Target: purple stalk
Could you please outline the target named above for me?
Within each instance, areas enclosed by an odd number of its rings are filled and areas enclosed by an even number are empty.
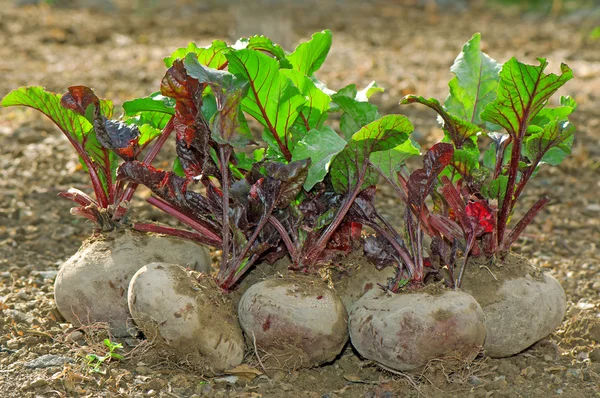
[[[500,247],[504,251],[508,251],[512,245],[518,238],[523,231],[531,222],[535,217],[551,200],[547,197],[543,197],[536,202],[532,208],[526,213],[503,241]]]
[[[269,215],[268,220],[271,225],[278,231],[291,257],[293,262],[295,263],[297,259],[297,252],[295,247],[290,237],[285,228],[278,219],[271,215]]]
[[[68,192],[59,192],[58,196],[71,200],[85,207],[91,205],[98,206],[98,204],[95,200],[85,193],[75,188],[69,188]]]
[[[211,241],[201,234],[176,228],[154,224],[148,223],[134,223],[133,228],[134,229],[141,232],[151,232],[166,235],[178,237],[188,240],[195,241],[200,243],[207,244],[213,246],[213,242]]]
[[[216,234],[208,228],[185,214],[166,202],[156,197],[150,197],[146,201],[168,214],[171,215],[177,219],[205,236],[205,241],[210,245],[218,248],[222,246],[222,239]]]
[[[231,146],[227,145],[219,146],[219,157],[222,179],[222,195],[223,200],[222,205],[222,257],[219,275],[219,277],[222,277],[222,273],[229,268],[229,240],[230,236],[229,215],[229,161],[231,154]],[[251,245],[250,240],[245,247],[247,247]]]
[[[359,175],[357,183],[353,191],[345,197],[341,207],[338,211],[334,220],[320,236],[316,243],[308,252],[305,257],[305,259],[309,265],[314,263],[325,248],[331,237],[342,222],[347,213],[353,204],[357,196],[360,192],[360,189],[363,183],[366,172],[366,168],[368,167],[368,162],[365,162],[362,171]]]

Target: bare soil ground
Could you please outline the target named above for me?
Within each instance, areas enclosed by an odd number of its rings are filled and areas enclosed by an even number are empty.
[[[288,8],[268,7],[261,23],[271,28],[284,28],[285,41],[305,38],[318,29],[330,28],[335,34],[331,56],[318,76],[336,90],[353,81],[361,87],[376,79],[387,91],[377,98],[383,113],[404,112],[412,118],[422,142],[433,142],[441,135],[431,111],[397,105],[401,96],[411,93],[444,98],[454,57],[474,32],[482,31],[485,50],[501,62],[514,55],[522,60],[534,62],[536,56],[548,57],[551,70],[558,73],[560,62],[567,62],[577,75],[560,93],[573,96],[580,105],[574,119],[578,129],[573,155],[561,167],[543,170],[525,193],[522,209],[544,193],[552,198],[551,204],[529,228],[515,249],[555,276],[564,286],[569,306],[564,322],[554,334],[517,356],[496,360],[481,356],[473,364],[454,367],[443,361],[432,362],[420,375],[391,374],[360,358],[348,347],[336,362],[316,369],[288,373],[277,371],[262,375],[253,351],[248,353],[249,368],[236,373],[234,378],[207,378],[161,363],[140,363],[135,354],[102,366],[99,373],[92,372],[85,358],[88,353],[104,354],[101,327],[79,331],[62,322],[53,307],[53,281],[57,268],[92,233],[92,225],[69,215],[69,203],[56,195],[72,186],[89,191],[85,177],[66,139],[45,119],[31,110],[0,109],[0,397],[132,396],[283,397],[596,397],[600,396],[600,144],[600,41],[591,39],[590,30],[599,24],[597,11],[581,11],[557,18],[475,7],[465,12],[425,9],[404,0],[366,3],[298,3]],[[186,3],[170,10],[145,8],[103,12],[34,6],[19,8],[6,0],[0,1],[0,96],[21,85],[41,85],[61,93],[70,85],[83,84],[93,87],[98,94],[119,102],[155,91],[164,72],[162,57],[192,40],[204,45],[217,38],[229,40],[242,13],[235,7],[200,10]],[[140,217],[167,222],[163,215],[143,205],[143,190],[135,203]],[[57,355],[64,365],[36,368],[30,361],[46,354]],[[397,218],[402,212],[398,203],[383,193],[384,213]],[[136,341],[123,341],[127,352]]]

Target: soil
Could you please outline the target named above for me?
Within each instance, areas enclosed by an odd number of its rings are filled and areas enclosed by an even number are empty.
[[[399,107],[398,100],[408,93],[444,98],[450,76],[449,68],[462,45],[476,31],[482,31],[484,49],[502,63],[512,56],[533,63],[538,56],[548,57],[550,71],[558,72],[562,60],[573,68],[576,78],[559,92],[573,96],[580,105],[573,119],[578,129],[572,156],[557,168],[543,168],[527,189],[515,219],[542,195],[549,195],[553,201],[526,230],[514,249],[557,278],[565,288],[568,301],[567,315],[557,331],[520,355],[498,360],[480,356],[472,363],[451,371],[441,361],[434,361],[421,374],[394,374],[358,357],[349,345],[334,363],[314,369],[290,372],[261,370],[258,352],[248,351],[246,364],[221,377],[209,378],[166,363],[146,363],[127,353],[139,342],[134,339],[122,340],[125,360],[106,360],[96,373],[87,363],[87,354],[107,355],[102,325],[77,331],[58,316],[53,299],[53,281],[59,264],[71,256],[92,232],[92,225],[69,214],[69,203],[56,195],[72,186],[89,192],[90,188],[69,143],[50,122],[33,111],[13,108],[0,110],[0,378],[1,397],[61,397],[70,396],[117,397],[167,396],[250,397],[549,397],[600,397],[600,248],[600,182],[600,108],[596,106],[600,84],[600,46],[590,33],[598,23],[598,10],[584,9],[556,16],[483,6],[475,1],[466,11],[421,6],[425,1],[396,0],[361,2],[297,2],[285,7],[270,3],[262,15],[268,26],[294,41],[326,27],[334,32],[334,45],[319,77],[335,90],[353,82],[362,88],[374,79],[387,90],[376,98],[382,113],[405,112],[417,127],[416,138],[426,146],[442,136],[432,111],[414,106]],[[191,1],[173,0],[167,10],[152,2],[133,2],[142,8],[118,5],[111,11],[50,7],[44,4],[18,8],[6,0],[0,6],[0,96],[21,85],[41,85],[61,93],[70,85],[85,84],[118,103],[157,90],[164,71],[163,57],[192,40],[204,45],[215,39],[227,39],[236,32],[234,21],[245,13],[236,5],[194,8]],[[134,206],[139,218],[176,224],[142,202],[149,192],[139,189]],[[399,221],[403,212],[389,190],[381,189],[380,198],[384,215]],[[171,157],[157,158],[158,167],[170,165]],[[269,12],[277,13],[277,19],[269,19]]]
[[[528,275],[534,280],[543,282],[544,278],[541,270],[532,266],[530,262],[526,257],[513,253],[509,253],[505,258],[491,265],[488,260],[481,258],[472,258],[468,263],[465,271],[463,287],[465,288],[475,296],[480,298],[479,304],[483,306],[494,303],[502,299],[502,296],[498,292],[505,281],[523,277]]]

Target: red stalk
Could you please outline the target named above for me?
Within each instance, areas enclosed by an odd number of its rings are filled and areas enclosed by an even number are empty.
[[[134,229],[141,232],[151,232],[166,235],[178,237],[189,240],[194,241],[212,246],[215,246],[215,242],[198,233],[193,232],[171,227],[148,223],[134,223],[133,228]]]
[[[294,263],[297,261],[297,252],[295,247],[287,231],[277,218],[271,215],[269,215],[268,221],[279,233]]]
[[[156,197],[149,197],[147,202],[155,206],[166,213],[171,215],[198,232],[205,235],[208,240],[212,241],[211,245],[218,248],[222,246],[222,238],[219,236],[209,228],[203,225],[180,211],[168,203]]]
[[[523,231],[531,222],[540,211],[549,203],[550,199],[546,197],[543,197],[536,202],[532,208],[526,213],[503,241],[500,247],[504,251],[508,251],[512,245],[518,238]]]

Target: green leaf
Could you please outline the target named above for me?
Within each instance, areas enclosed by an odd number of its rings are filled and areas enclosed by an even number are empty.
[[[570,114],[576,110],[577,105],[573,98],[569,96],[561,96],[560,101],[561,106],[555,108],[551,108],[545,107],[532,119],[531,124],[536,126],[543,127],[549,123],[557,119],[560,121],[567,121]]]
[[[381,117],[376,106],[367,102],[362,102],[348,96],[343,93],[338,92],[337,94],[332,95],[331,99],[344,112],[341,117],[340,122],[340,129],[347,140],[351,139],[352,135],[368,124],[380,118]]]
[[[186,177],[186,175],[181,163],[181,161],[179,157],[175,157],[172,167],[173,172],[178,176],[181,177]]]
[[[190,53],[196,54],[198,62],[211,68],[220,69],[224,67],[227,61],[225,55],[229,48],[225,42],[220,40],[214,40],[210,46],[206,47],[198,47],[195,43],[190,42],[187,47],[179,48],[173,52],[171,56],[164,58],[164,62],[167,68],[170,68],[176,59],[183,59]]]
[[[480,43],[481,39],[480,33],[476,33],[464,46],[461,52],[452,65],[451,72],[456,75],[449,83],[450,93],[444,104],[445,108],[450,114],[470,123],[481,126],[483,125],[480,115],[486,105],[495,100],[501,65],[481,51]]]
[[[237,50],[245,48],[260,51],[267,52],[274,56],[279,62],[281,68],[292,68],[291,63],[287,60],[285,51],[280,45],[275,43],[267,37],[262,35],[257,35],[247,38],[241,38],[231,47]]]
[[[300,111],[310,129],[319,128],[323,122],[327,119],[329,106],[331,101],[331,98],[317,87],[312,80],[301,73],[297,71],[289,69],[285,69],[280,71],[281,74],[289,78],[299,90],[301,95],[305,96],[306,102]],[[298,118],[299,123],[301,118]]]
[[[161,134],[162,130],[156,128],[148,124],[144,124],[139,127],[140,135],[137,143],[141,146],[149,142],[150,142]]]
[[[334,189],[338,193],[345,193],[358,186],[362,189],[377,183],[378,173],[369,163],[370,153],[388,150],[396,147],[406,141],[413,128],[409,120],[403,115],[387,115],[365,126],[353,135],[342,152],[337,155],[331,166],[331,177]]]
[[[81,143],[84,137],[93,130],[93,126],[86,118],[68,109],[63,108],[60,103],[61,95],[46,91],[43,87],[35,86],[29,86],[16,89],[8,93],[2,100],[0,104],[5,107],[16,106],[26,106],[40,111],[54,122],[64,134],[73,139],[77,142]]]
[[[560,121],[558,118],[547,124],[542,131],[531,135],[527,137],[524,142],[523,153],[529,160],[533,162],[538,161],[555,166],[561,163],[568,154],[570,154],[573,141],[574,126],[567,121]]]
[[[334,219],[338,209],[334,207],[332,207],[328,209],[316,219],[314,224],[313,229],[318,231],[319,230],[329,225]]]
[[[61,95],[50,92],[39,86],[29,86],[16,89],[7,94],[0,103],[3,107],[16,106],[26,106],[38,110],[54,122],[57,126],[69,139],[73,144],[85,151],[95,165],[96,171],[107,196],[109,192],[109,181],[114,181],[118,164],[118,156],[112,151],[104,149],[97,140],[93,126],[86,118],[71,110],[64,108],[61,104]],[[112,114],[112,101],[100,100],[101,111],[106,118]],[[87,165],[80,159],[82,164],[87,172]]]
[[[216,100],[217,110],[210,121],[210,125],[213,139],[220,144],[228,144],[237,147],[244,147],[254,141],[242,113],[240,111],[240,104],[247,90],[248,86],[247,81],[236,76],[228,72],[207,67],[198,62],[194,54],[188,54],[185,59],[184,63],[187,73],[201,83],[205,83],[209,85]]]
[[[243,170],[250,171],[253,165],[263,160],[265,155],[265,148],[259,148],[253,151],[252,157],[248,157],[248,155],[243,152],[236,154],[237,162],[237,168]]]
[[[146,124],[156,129],[162,130],[166,125],[170,119],[175,113],[175,100],[168,97],[162,96],[160,92],[154,92],[150,96],[123,102],[124,117],[124,121],[129,124],[134,124],[140,127]]]
[[[287,58],[291,64],[294,70],[298,71],[309,77],[321,67],[327,56],[332,43],[332,33],[328,30],[324,30],[324,31],[313,34],[311,40],[300,44]]]
[[[160,92],[155,92],[146,97],[139,98],[132,100],[126,101],[122,104],[125,116],[132,116],[140,113],[141,112],[157,112],[171,115],[175,115],[175,100],[171,98],[163,96]]]
[[[231,51],[226,55],[229,62],[229,71],[234,74],[242,76],[249,81],[249,88],[248,93],[242,101],[242,109],[267,128],[270,133],[284,139],[287,143],[287,135],[289,130],[298,116],[301,108],[306,103],[306,99],[300,93],[289,78],[280,73],[278,61],[265,54],[247,49]]]
[[[544,70],[548,64],[545,59],[539,57],[540,66],[534,66],[521,63],[514,58],[510,58],[504,65],[500,74],[501,79],[498,88],[496,100],[486,106],[481,115],[482,120],[496,124],[506,129],[513,139],[522,137],[525,133],[527,127],[535,116],[542,110],[551,96],[565,83],[573,77],[573,71],[565,64],[561,64],[561,75],[549,74],[543,74]]]
[[[439,177],[445,175],[453,182],[454,182],[461,178],[468,180],[472,179],[477,169],[479,169],[479,152],[474,152],[470,150],[462,149],[458,149],[454,151],[451,163],[443,170]]]
[[[371,153],[369,158],[372,165],[383,175],[389,180],[395,182],[396,180],[396,174],[407,160],[412,157],[420,155],[420,149],[418,144],[410,139],[408,139],[401,144],[388,150]]]
[[[491,181],[487,184],[482,187],[481,192],[486,198],[490,199],[494,199],[498,201],[498,207],[500,208],[504,200],[507,188],[508,176],[500,175],[499,177]]]
[[[438,113],[443,122],[443,130],[457,149],[460,149],[471,138],[476,136],[482,129],[478,126],[468,121],[463,120],[448,113],[444,107],[440,104],[438,100],[433,98],[427,99],[421,96],[409,95],[401,100],[400,104],[402,105],[416,103],[420,103],[429,107]]]
[[[319,129],[312,129],[297,143],[292,152],[292,161],[310,158],[312,160],[304,186],[305,191],[309,191],[316,184],[322,181],[325,177],[329,169],[333,157],[343,150],[347,143],[333,130],[328,126],[324,126]]]

